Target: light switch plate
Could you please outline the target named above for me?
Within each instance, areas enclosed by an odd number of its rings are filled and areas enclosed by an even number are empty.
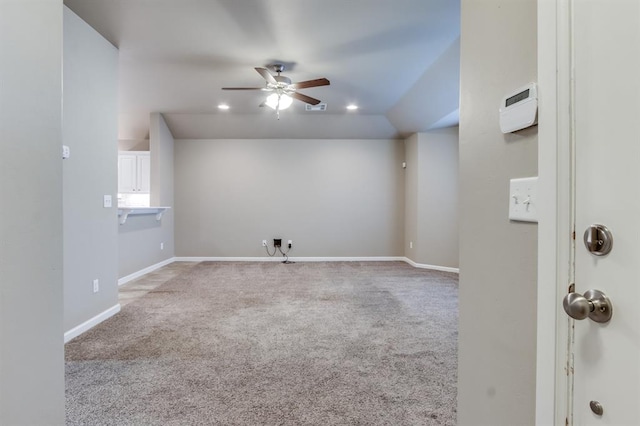
[[[509,204],[509,219],[515,221],[534,222],[538,222],[537,199],[537,187],[538,177],[532,177],[528,178],[510,179]]]
[[[106,208],[111,208],[112,206],[112,196],[110,195],[104,195],[103,202],[103,207]]]

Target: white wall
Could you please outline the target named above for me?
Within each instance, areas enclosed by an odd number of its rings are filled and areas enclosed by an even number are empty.
[[[452,127],[415,134],[406,140],[406,152],[407,166],[405,177],[405,255],[416,263],[447,268],[457,268],[459,259],[458,238],[458,127]]]
[[[150,139],[149,144],[151,160],[151,206],[173,207],[164,214],[161,221],[157,221],[154,215],[148,216],[129,216],[125,224],[119,226],[119,271],[117,275],[121,278],[130,275],[174,257],[174,172],[174,139],[161,114],[153,112],[150,117]]]
[[[504,136],[499,130],[498,111],[503,95],[536,79],[536,0],[462,0],[461,56],[460,165],[460,240],[458,425],[534,425],[536,365],[537,229],[536,224],[509,222],[508,217],[508,200],[509,178],[537,176],[537,127]]]
[[[388,119],[397,128],[410,132],[420,132],[437,127],[445,119],[453,113],[455,114],[459,108],[460,48],[460,40],[456,39],[425,72],[406,94],[401,98],[387,114]]]
[[[64,401],[62,243],[62,164],[61,156],[62,134],[62,0],[0,0],[0,143],[3,153],[0,157],[0,344],[0,425],[63,425],[65,420]]]
[[[266,257],[261,240],[279,238],[295,241],[290,255],[305,257],[403,256],[404,176],[401,164],[404,159],[403,141],[389,140],[297,140],[177,140],[175,147],[175,182],[176,256]]]
[[[64,7],[64,54],[63,141],[70,147],[71,157],[63,162],[64,238],[64,301],[65,305],[64,322],[66,332],[118,304],[117,283],[117,174],[117,130],[118,50],[70,10]],[[112,208],[103,208],[103,195],[112,195]],[[93,292],[93,279],[99,279],[100,290],[97,294]]]

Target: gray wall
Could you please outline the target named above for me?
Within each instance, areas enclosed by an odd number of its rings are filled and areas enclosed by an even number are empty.
[[[150,151],[150,142],[147,138],[146,140],[118,140],[118,151]]]
[[[162,262],[174,256],[174,201],[173,197],[174,163],[174,140],[161,114],[152,112],[150,119],[150,139],[149,143],[151,160],[151,191],[150,198],[151,206],[173,207],[164,214],[161,221],[157,221],[154,215],[129,216],[125,224],[119,226],[119,277],[121,278]],[[161,242],[165,248],[161,250]]]
[[[404,159],[403,141],[388,140],[177,140],[175,147],[175,172],[176,256],[266,257],[261,240],[278,238],[294,240],[292,256],[317,257],[360,256],[403,256],[404,174],[401,164]]]
[[[65,420],[64,403],[62,235],[62,164],[61,156],[62,134],[62,0],[1,0],[0,6],[0,143],[3,153],[0,157],[0,201],[2,220],[0,224],[0,425],[63,425]]]
[[[418,220],[419,214],[418,210],[419,190],[419,174],[420,166],[418,133],[415,133],[405,140],[405,157],[406,161],[405,178],[405,205],[404,228],[404,255],[408,258],[417,262],[418,232]]]
[[[458,240],[458,127],[452,127],[415,134],[406,140],[406,149],[407,167],[405,177],[405,255],[416,263],[457,269],[459,255]],[[412,241],[413,248],[409,247]]]
[[[75,327],[118,304],[117,283],[117,128],[118,50],[70,10],[64,7],[64,54],[63,141],[70,147],[71,155],[63,164],[64,246],[64,295],[65,309],[64,320],[65,332]],[[113,208],[103,208],[103,195],[112,195]],[[93,279],[99,279],[100,289],[98,293],[93,292]]]
[[[510,222],[508,218],[508,192],[510,179],[537,175],[537,127],[504,136],[499,130],[498,109],[504,94],[536,79],[536,0],[462,0],[461,52],[460,190],[460,285],[458,420],[458,425],[534,425],[535,402],[537,225],[533,224]]]

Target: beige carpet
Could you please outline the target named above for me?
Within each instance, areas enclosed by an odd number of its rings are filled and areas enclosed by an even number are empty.
[[[457,275],[417,269],[400,262],[272,263],[221,263],[202,262],[124,307],[119,314],[66,344],[67,425],[456,425]]]

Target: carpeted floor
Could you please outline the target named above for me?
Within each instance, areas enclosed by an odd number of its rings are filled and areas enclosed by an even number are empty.
[[[401,262],[265,263],[201,262],[124,307],[120,313],[66,344],[67,425],[456,425],[457,321],[457,274],[420,270]]]

